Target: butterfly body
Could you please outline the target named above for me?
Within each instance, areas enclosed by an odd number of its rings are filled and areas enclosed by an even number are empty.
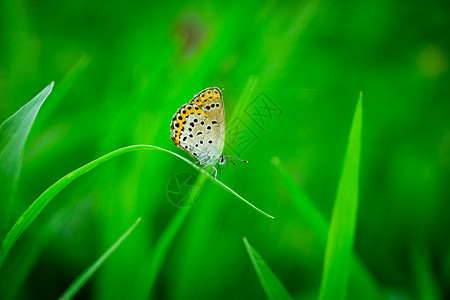
[[[225,114],[221,89],[215,87],[208,88],[195,95],[193,99],[188,103],[182,106],[175,114],[172,119],[171,128],[171,138],[177,147],[187,152],[188,154],[197,159],[200,164],[204,166],[212,165],[214,170],[217,163],[224,164],[226,160],[222,155],[225,137]]]

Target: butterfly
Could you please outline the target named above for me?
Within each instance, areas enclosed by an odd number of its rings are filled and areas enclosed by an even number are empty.
[[[177,147],[185,151],[190,155],[199,160],[196,162],[205,167],[211,165],[215,173],[215,179],[217,175],[216,163],[223,166],[230,156],[222,156],[225,139],[225,113],[222,94],[221,90],[215,86],[204,90],[199,93],[188,103],[183,105],[173,116],[171,126],[171,139]]]

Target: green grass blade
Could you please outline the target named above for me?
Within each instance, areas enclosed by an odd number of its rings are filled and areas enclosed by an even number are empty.
[[[430,254],[422,245],[425,243],[413,243],[411,247],[411,256],[415,286],[417,290],[417,299],[442,300],[444,298],[441,293],[439,286],[439,281],[433,271],[431,261]]]
[[[263,259],[249,243],[247,239],[244,236],[243,241],[248,253],[254,268],[257,274],[265,293],[266,293],[268,299],[293,299],[286,290],[285,288]]]
[[[333,209],[327,243],[322,277],[320,289],[320,299],[323,300],[331,299],[335,300],[346,299],[346,295],[351,264],[351,258],[353,254],[354,237],[356,228],[356,222],[359,184],[358,180],[360,159],[361,138],[362,116],[362,93],[360,93],[350,132],[349,140],[347,148],[335,202]]]
[[[22,164],[23,150],[25,143],[40,107],[51,92],[54,84],[53,82],[35,97],[4,122],[0,127],[0,197],[3,201],[0,201],[0,237],[3,237],[6,230],[10,224],[10,218],[14,200],[18,184],[19,177]]]
[[[140,150],[157,150],[169,153],[189,164],[194,168],[206,175],[211,180],[255,209],[262,214],[271,218],[274,218],[267,214],[246,200],[230,188],[221,182],[215,179],[209,174],[203,170],[192,164],[192,162],[178,154],[162,148],[150,145],[134,145],[115,150],[85,165],[63,177],[41,194],[28,208],[16,222],[3,241],[0,251],[0,270],[11,249],[19,237],[34,220],[45,207],[58,193],[75,179],[112,158],[128,152]]]
[[[272,158],[272,163],[276,168],[284,182],[288,190],[290,195],[292,196],[293,202],[296,207],[301,219],[306,223],[308,227],[312,229],[319,240],[325,242],[326,240],[329,227],[329,224],[325,217],[315,205],[313,201],[309,197],[298,185],[293,179],[292,175],[288,173],[282,161],[278,157],[273,159]]]
[[[133,290],[134,295],[131,299],[149,299],[149,295],[169,249],[176,235],[179,231],[191,208],[184,208],[178,210],[159,238],[155,246],[154,250],[149,256],[143,264],[136,282],[136,284]]]
[[[180,229],[190,210],[190,207],[178,209],[178,210],[162,233],[157,242],[154,251],[150,254],[148,258],[144,263],[136,283],[134,291],[135,295],[129,298],[136,299],[149,299],[149,295],[169,249],[172,243]],[[200,188],[204,183],[207,177],[203,175],[200,175],[188,193],[198,193]],[[191,194],[190,199],[193,200],[197,199],[198,194]]]
[[[98,269],[121,244],[135,228],[141,220],[139,217],[132,226],[112,245],[99,259],[85,270],[80,276],[75,279],[72,283],[61,296],[60,299],[67,300],[73,298],[76,294],[83,286],[93,275]]]
[[[326,246],[327,235],[329,228],[329,222],[316,206],[312,200],[298,185],[294,180],[292,175],[288,173],[283,163],[277,159],[273,162],[280,174],[285,184],[300,215],[300,218],[305,221],[306,225],[312,230],[320,243]],[[368,300],[372,300],[387,299],[386,295],[383,295],[375,278],[370,272],[365,264],[360,260],[358,256],[354,254],[352,259],[351,276],[351,282],[354,287],[354,292]]]
[[[52,101],[46,104],[46,109],[40,113],[40,118],[47,119],[55,110],[60,102],[66,95],[70,90],[74,84],[81,76],[90,64],[91,60],[90,56],[86,55],[83,55],[58,83],[54,92],[52,96]]]
[[[269,218],[274,219],[274,217],[263,211],[245,199],[226,185],[220,181],[216,179],[215,179],[209,174],[201,169],[197,168],[199,167],[194,167],[197,169],[207,176],[208,176],[208,178],[231,194],[235,196],[254,209],[263,215]]]

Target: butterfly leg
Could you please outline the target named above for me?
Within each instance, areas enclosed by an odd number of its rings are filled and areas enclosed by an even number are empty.
[[[191,165],[195,165],[201,162],[199,161],[191,163]]]
[[[214,173],[215,171],[214,179],[218,179],[216,178],[217,176],[217,172],[218,172],[216,168],[214,167],[216,166],[212,166],[213,170]]]

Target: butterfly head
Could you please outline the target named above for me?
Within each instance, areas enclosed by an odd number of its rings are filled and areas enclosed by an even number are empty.
[[[248,163],[248,161],[240,159],[235,157],[229,156],[225,156],[221,155],[218,162],[219,165],[224,165],[228,160],[236,166],[236,163],[229,158],[231,158],[236,159],[242,162],[247,163]]]

